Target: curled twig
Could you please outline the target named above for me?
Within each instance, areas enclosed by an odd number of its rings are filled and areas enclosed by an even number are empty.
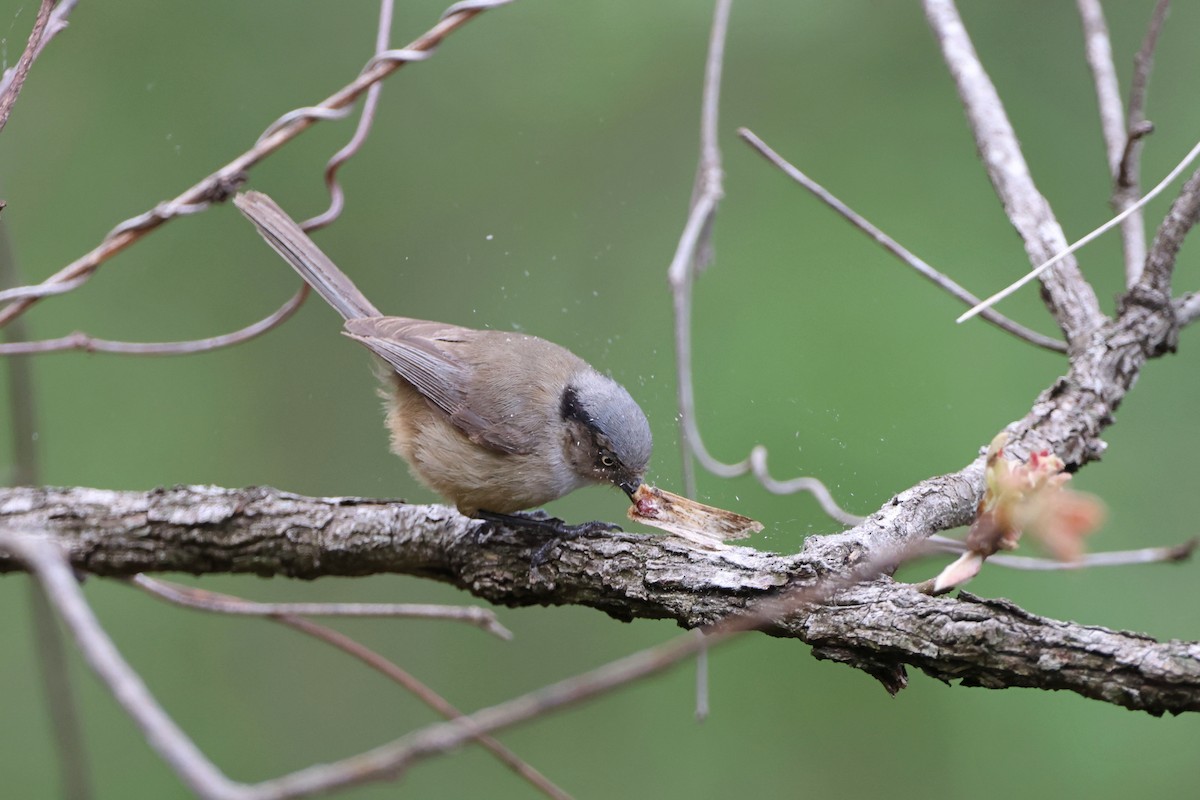
[[[44,280],[41,285],[56,284],[88,277],[102,264],[172,217],[162,214],[164,209],[178,211],[228,195],[228,187],[243,178],[247,171],[317,122],[312,114],[303,114],[277,126],[252,147],[175,198],[144,214],[122,223],[94,249]],[[450,6],[438,23],[402,50],[390,53],[422,54],[434,50],[445,38],[486,9],[508,4],[512,0],[472,0]],[[367,68],[352,81],[313,108],[336,111],[347,107],[372,86],[398,70],[411,59],[373,57]],[[39,298],[25,295],[0,309],[0,327],[25,311]]]
[[[274,312],[250,325],[236,331],[210,338],[177,342],[143,343],[116,341],[97,338],[78,332],[54,339],[0,343],[0,356],[70,351],[101,352],[131,355],[173,356],[206,352],[244,342],[266,333],[284,322],[301,306],[309,291],[308,286],[304,285],[287,301]]]

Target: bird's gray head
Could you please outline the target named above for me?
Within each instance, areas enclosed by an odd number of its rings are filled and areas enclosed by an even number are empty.
[[[596,483],[613,483],[631,496],[641,484],[651,454],[652,438],[648,422],[642,410],[625,389],[612,379],[593,370],[588,370],[575,375],[562,392],[560,412],[567,429],[564,445],[564,454],[573,471],[583,480]]]

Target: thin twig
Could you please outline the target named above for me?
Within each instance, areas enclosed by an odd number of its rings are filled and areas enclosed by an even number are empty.
[[[272,618],[277,622],[325,642],[347,653],[406,689],[446,719],[452,720],[465,716],[462,712],[433,690],[391,661],[362,644],[333,629],[299,617],[285,615]],[[538,770],[518,756],[493,737],[482,734],[473,739],[494,755],[505,765],[545,795],[558,800],[570,800],[570,795],[552,782]]]
[[[35,398],[34,377],[30,358],[14,357],[7,362],[10,429],[12,433],[12,471],[6,478],[13,485],[37,485],[40,473],[37,440],[37,406]],[[0,287],[18,283],[18,272],[15,256],[8,233],[8,223],[0,218]],[[0,347],[25,342],[28,338],[24,319],[17,319],[4,330],[4,340]]]
[[[68,27],[70,14],[78,4],[78,0],[61,0],[55,6],[34,50],[34,59],[40,56],[43,50],[56,35]],[[17,73],[17,68],[15,64],[0,75],[0,95],[6,93]]]
[[[1174,546],[1144,548],[1132,550],[1086,553],[1074,562],[1035,557],[1000,554],[991,555],[987,560],[989,564],[1021,570],[1034,571],[1066,571],[1094,567],[1121,566],[1155,563],[1174,563],[1190,559],[1199,544],[1200,539],[1194,538]],[[927,540],[933,551],[958,554],[968,550],[963,541],[935,534]]]
[[[705,63],[701,108],[700,151],[690,204],[690,214],[697,214],[696,208],[703,206],[702,221],[689,255],[685,275],[678,275],[673,262],[669,275],[674,297],[676,330],[677,400],[683,433],[680,437],[682,472],[685,495],[694,498],[697,490],[693,450],[703,448],[695,421],[694,392],[691,370],[691,334],[692,286],[696,276],[710,264],[713,258],[712,233],[717,207],[723,194],[723,176],[719,143],[719,108],[721,79],[732,0],[716,0]],[[699,720],[706,719],[709,710],[708,650],[702,646],[697,652],[695,716]],[[689,429],[696,432],[695,442],[688,434]]]
[[[1177,323],[1181,328],[1194,322],[1200,318],[1200,292],[1192,292],[1185,295],[1174,302]]]
[[[372,58],[365,69],[352,81],[311,109],[304,109],[285,122],[270,127],[269,132],[252,147],[172,200],[145,214],[122,223],[91,251],[42,281],[42,287],[88,277],[102,264],[168,220],[207,204],[226,200],[245,179],[246,172],[316,123],[323,112],[344,109],[375,84],[397,71],[409,61],[427,58],[445,38],[486,9],[508,4],[512,0],[470,0],[450,6],[438,23],[402,50],[387,51]],[[37,297],[27,296],[0,309],[0,327],[6,324],[37,301]]]
[[[1099,0],[1077,0],[1077,6],[1083,28],[1085,57],[1092,76],[1098,104],[1102,135],[1104,140],[1110,174],[1115,177],[1119,171],[1126,140],[1125,112],[1121,98],[1118,79],[1114,62],[1109,31]]]
[[[41,584],[43,590],[70,632],[85,661],[140,730],[148,743],[180,778],[189,789],[201,797],[232,798],[238,796],[240,787],[225,777],[155,700],[138,674],[123,658],[94,615],[62,553],[51,543],[36,535],[0,533],[0,547],[21,560]]]
[[[1169,0],[1158,0],[1153,11],[1142,43],[1135,57],[1133,73],[1130,84],[1128,117],[1126,123],[1128,138],[1114,180],[1113,209],[1118,213],[1135,204],[1140,194],[1141,153],[1144,137],[1154,129],[1145,117],[1145,106],[1154,53],[1169,7]],[[1122,224],[1126,261],[1126,286],[1131,289],[1141,277],[1147,258],[1143,213],[1139,210],[1135,212]]]
[[[692,363],[691,317],[693,284],[700,262],[701,253],[708,253],[712,225],[723,191],[719,149],[716,142],[720,71],[724,39],[728,21],[728,2],[722,0],[716,8],[707,64],[701,130],[700,162],[689,215],[668,270],[668,278],[673,295],[678,408],[680,417],[682,458],[685,492],[695,494],[694,458],[705,469],[720,477],[731,478],[750,473],[770,492],[784,494],[807,491],[813,494],[826,514],[848,525],[861,519],[839,507],[826,487],[818,479],[806,477],[780,482],[771,477],[766,466],[766,450],[760,445],[753,448],[749,456],[741,462],[730,464],[719,461],[709,453],[701,435],[696,418]]]
[[[293,298],[267,317],[245,328],[223,335],[194,340],[154,343],[135,343],[102,339],[78,332],[62,337],[10,346],[0,344],[0,356],[75,350],[132,355],[169,356],[202,353],[242,343],[265,333],[282,324],[302,305],[310,289],[304,284]],[[336,180],[336,170],[358,151],[366,137],[377,105],[381,84],[377,83],[370,87],[357,130],[350,142],[332,157],[326,169],[326,181],[332,196],[331,206],[325,213],[304,223],[305,231],[311,231],[328,224],[337,218],[342,208],[342,191]],[[208,204],[177,204],[161,204],[150,211],[119,224],[108,236],[115,236],[128,231],[145,229],[173,217],[203,211]],[[27,286],[0,292],[0,302],[24,298],[39,298],[71,291],[86,281],[91,272],[74,279],[58,284]],[[381,4],[380,18],[376,38],[376,55],[387,50],[392,14],[392,0],[384,0]],[[341,111],[329,113],[329,117],[342,117],[351,110],[348,106]],[[269,131],[279,125],[278,120]]]
[[[1185,183],[1159,227],[1146,260],[1146,267],[1136,286],[1130,290],[1130,295],[1140,294],[1150,298],[1154,298],[1153,302],[1168,302],[1172,278],[1179,250],[1187,235],[1200,219],[1200,169],[1197,169]],[[1200,142],[1192,152],[1200,154]]]
[[[1085,55],[1092,75],[1097,97],[1102,136],[1105,143],[1110,176],[1113,181],[1112,208],[1119,214],[1139,198],[1136,172],[1141,138],[1148,132],[1148,126],[1140,118],[1140,112],[1131,108],[1128,121],[1122,103],[1109,32],[1099,0],[1076,0],[1084,33]],[[1127,286],[1132,286],[1143,267],[1146,251],[1143,216],[1138,210],[1124,219],[1121,224]],[[1133,170],[1132,191],[1124,180],[1130,165]]]
[[[142,575],[138,575],[128,580],[130,584],[160,599],[190,608],[219,614],[267,617],[294,616],[373,617],[423,619],[462,622],[479,628],[501,639],[512,639],[512,633],[502,625],[491,610],[476,606],[464,606],[421,604],[317,603],[259,603],[233,596],[167,582]]]
[[[484,733],[491,733],[591,699],[638,680],[661,672],[702,650],[727,643],[739,635],[823,603],[849,587],[876,578],[913,554],[913,548],[883,548],[879,555],[868,559],[843,575],[830,575],[757,603],[747,613],[728,617],[703,629],[706,635],[702,637],[690,632],[584,673],[450,722],[433,725],[356,756],[302,770],[255,785],[249,795],[254,800],[275,800],[313,795],[372,780],[403,775],[408,768],[425,759],[449,752]]]
[[[135,671],[126,663],[92,613],[61,551],[47,539],[29,532],[0,533],[0,548],[16,556],[35,577],[69,629],[85,660],[143,733],[149,743],[197,796],[227,800],[286,800],[400,775],[413,763],[457,748],[484,735],[586,700],[664,670],[694,653],[826,601],[839,592],[891,570],[914,552],[913,548],[886,547],[844,574],[832,574],[754,604],[747,613],[726,618],[705,629],[709,635],[703,639],[687,632],[667,642],[501,704],[418,731],[364,753],[327,764],[318,765],[254,785],[237,784],[223,775],[159,706]]]
[[[737,131],[740,137],[772,164],[819,199],[853,225],[914,270],[957,299],[968,305],[978,303],[979,299],[911,252],[841,201],[826,189],[781,156],[747,128],[741,128]],[[1057,352],[1066,352],[1066,344],[1027,328],[990,309],[982,314],[985,319],[1003,330],[1037,346]]]
[[[214,337],[176,342],[144,343],[117,341],[96,338],[80,332],[53,339],[4,343],[0,343],[0,356],[58,352],[75,350],[145,356],[175,356],[206,352],[248,341],[277,327],[289,318],[303,303],[310,290],[306,283],[284,304],[269,315],[242,329]]]
[[[1066,247],[1066,238],[1049,205],[1034,184],[1017,138],[997,92],[978,57],[952,0],[924,0],[925,14],[939,44],[963,105],[982,162],[1011,223],[1021,236],[1030,262],[1040,264]],[[1066,256],[1058,266],[1042,277],[1044,299],[1070,344],[1081,342],[1104,321],[1094,290],[1083,278],[1074,259]]]
[[[65,650],[53,611],[44,592],[35,582],[29,582],[35,642],[39,668],[45,689],[46,701],[49,708],[61,767],[62,796],[74,800],[85,800],[93,796],[87,753]]]
[[[40,50],[39,45],[50,19],[55,0],[41,0],[27,44],[16,65],[11,79],[0,94],[0,132],[5,127],[13,107],[20,93],[35,58]]]
[[[330,195],[330,204],[326,211],[303,222],[300,226],[309,233],[324,227],[338,218],[344,208],[344,193],[337,179],[337,171],[360,150],[369,133],[375,117],[382,88],[382,83],[376,83],[369,88],[355,132],[349,142],[334,154],[327,163],[324,175],[325,182]],[[375,50],[376,55],[388,50],[389,46],[393,12],[393,0],[381,0]]]
[[[723,194],[723,176],[718,136],[720,85],[731,4],[731,0],[717,0],[710,34],[702,96],[699,158],[685,231],[668,272],[674,298],[676,333],[676,364],[678,376],[677,399],[683,433],[680,439],[684,492],[689,496],[695,496],[696,482],[693,461],[695,446],[688,430],[695,414],[693,385],[691,378],[691,328],[692,284],[696,275],[712,260],[711,234],[718,204]]]
[[[956,319],[958,323],[964,322],[1003,299],[1007,297],[1032,280],[1044,274],[1052,267],[1061,262],[1065,264],[1070,255],[1112,228],[1137,211],[1168,187],[1200,154],[1200,142],[1198,142],[1181,161],[1159,183],[1137,202],[1042,263],[1016,281],[977,304]],[[1186,184],[1176,203],[1185,202],[1189,184]],[[1173,267],[1174,257],[1173,252],[1169,266]],[[1153,253],[1146,258],[1148,262],[1154,258]],[[1172,218],[1170,213],[1164,225]],[[1141,282],[1145,282],[1144,275]]]

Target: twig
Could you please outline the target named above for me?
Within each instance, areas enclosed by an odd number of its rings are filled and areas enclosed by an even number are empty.
[[[994,86],[980,62],[952,0],[924,0],[925,13],[955,83],[983,164],[1009,219],[1023,239],[1031,263],[1040,263],[1067,247],[1066,239],[1047,202],[1035,186],[1014,131]],[[1079,342],[1104,321],[1094,290],[1083,278],[1074,259],[1066,256],[1056,269],[1046,273],[1042,280],[1045,300],[1070,345]]]
[[[60,551],[51,543],[35,535],[17,535],[0,532],[0,547],[21,560],[39,581],[46,596],[61,617],[88,665],[143,734],[147,742],[191,790],[202,797],[235,797],[239,787],[224,776],[166,713],[153,697],[136,671],[125,661],[94,615]]]
[[[1121,212],[1135,203],[1140,193],[1140,158],[1143,138],[1154,129],[1144,116],[1146,97],[1155,49],[1169,6],[1169,0],[1159,0],[1156,4],[1142,44],[1134,60],[1134,70],[1131,80],[1127,124],[1128,138],[1115,179],[1113,205],[1115,211]],[[1146,259],[1145,227],[1142,214],[1138,210],[1123,223],[1126,241],[1126,286],[1132,288],[1140,278]]]
[[[738,135],[768,161],[819,199],[853,225],[914,270],[957,299],[970,306],[979,302],[978,298],[911,252],[841,201],[826,189],[781,156],[747,128],[739,128]],[[1027,328],[990,309],[983,313],[984,318],[998,327],[1034,345],[1057,352],[1066,352],[1066,344]]]
[[[476,606],[416,604],[320,603],[259,603],[233,596],[167,582],[141,575],[128,579],[130,584],[160,599],[190,608],[219,614],[270,617],[291,616],[375,617],[421,619],[462,622],[479,628],[501,639],[512,639],[512,633],[502,625],[491,610]]]
[[[230,333],[204,339],[156,343],[141,343],[109,340],[98,338],[79,332],[52,339],[0,344],[0,356],[48,353],[75,350],[133,355],[164,356],[184,355],[205,352],[241,343],[262,335],[286,321],[302,304],[308,293],[308,286],[304,286],[278,309],[266,317],[246,327]]]
[[[1200,542],[1199,538],[1194,538],[1174,546],[1144,548],[1132,550],[1086,553],[1078,561],[1066,561],[1035,557],[1000,554],[991,555],[987,560],[989,564],[1027,571],[1067,571],[1093,567],[1123,566],[1154,563],[1175,563],[1190,559]],[[953,553],[962,553],[966,551],[965,543],[960,540],[934,534],[927,541],[936,552]]]
[[[1076,0],[1084,33],[1085,55],[1092,75],[1097,97],[1102,134],[1105,144],[1110,175],[1113,180],[1112,208],[1119,214],[1138,199],[1137,170],[1139,142],[1150,128],[1140,119],[1141,111],[1131,108],[1127,123],[1121,99],[1109,32],[1099,0]],[[1121,222],[1127,286],[1132,286],[1143,267],[1146,251],[1143,217],[1139,209]],[[1125,180],[1131,165],[1133,169],[1132,191]]]
[[[344,206],[344,193],[337,179],[337,171],[360,150],[368,135],[374,120],[383,84],[377,83],[369,88],[355,132],[349,142],[334,154],[327,163],[324,175],[325,182],[330,195],[330,204],[326,211],[303,222],[300,226],[307,232],[312,232],[328,225],[339,216]],[[393,11],[393,0],[381,0],[375,50],[377,55],[388,50]]]
[[[1177,323],[1181,328],[1190,324],[1200,318],[1200,292],[1190,292],[1174,302],[1175,311]]]
[[[286,321],[301,306],[309,291],[305,284],[287,301],[279,308],[266,317],[240,330],[204,339],[156,343],[140,343],[108,340],[93,337],[81,332],[53,339],[5,343],[0,344],[0,356],[49,353],[75,350],[145,356],[175,356],[206,352],[248,341],[269,331]]]
[[[61,0],[55,6],[36,46],[34,53],[34,58],[40,56],[42,51],[55,36],[68,27],[70,14],[78,4],[78,0]],[[4,71],[0,78],[0,95],[3,95],[11,84],[17,72],[17,67],[15,66]]]
[[[325,642],[345,652],[403,687],[443,717],[451,720],[463,717],[463,713],[419,680],[392,662],[358,642],[333,629],[295,616],[283,615],[272,619],[277,622]],[[493,737],[482,734],[473,739],[503,763],[545,795],[558,800],[570,800],[570,795],[552,782],[539,771],[518,756]]]
[[[60,760],[62,796],[74,800],[85,800],[93,796],[87,753],[65,650],[57,623],[46,596],[36,582],[29,583],[36,650]]]
[[[7,360],[10,429],[12,433],[12,470],[6,481],[16,485],[35,485],[40,482],[37,437],[37,407],[35,399],[34,376],[29,358],[18,357]],[[18,282],[18,269],[8,233],[8,223],[0,218],[0,288]],[[6,346],[26,341],[28,338],[24,319],[17,319],[4,330],[4,342],[0,343],[0,350]]]
[[[39,51],[39,44],[49,21],[55,0],[41,0],[27,44],[16,65],[11,79],[0,94],[0,132],[4,128],[8,120],[13,106],[20,93],[33,62]]]
[[[711,255],[710,244],[712,227],[718,204],[723,194],[719,147],[717,146],[719,85],[724,41],[728,23],[729,0],[721,0],[716,7],[707,62],[701,125],[701,154],[689,215],[668,270],[668,278],[673,295],[678,408],[680,417],[682,458],[685,492],[695,494],[694,458],[705,469],[720,477],[731,478],[750,473],[769,491],[780,494],[810,491],[828,516],[850,525],[861,519],[839,507],[823,483],[816,478],[804,477],[780,482],[771,477],[766,467],[767,451],[762,445],[755,446],[748,457],[741,462],[730,464],[719,461],[707,451],[696,418],[692,362],[691,318],[694,280],[704,257]]]
[[[680,439],[683,480],[686,495],[694,496],[696,489],[693,451],[704,447],[690,435],[688,423],[695,417],[693,384],[691,378],[691,329],[692,283],[695,277],[712,258],[711,236],[717,208],[723,193],[723,176],[718,136],[720,85],[731,0],[716,0],[710,36],[702,95],[700,141],[700,153],[685,230],[668,271],[668,278],[673,292],[675,311],[676,364],[678,376],[677,399],[683,433]]]
[[[1066,259],[1074,252],[1109,230],[1137,211],[1168,187],[1200,154],[1200,142],[1198,142],[1180,162],[1152,189],[1136,203],[1079,239],[1008,286],[979,303],[956,319],[958,323],[964,322],[1003,299],[1007,297],[1032,280],[1046,273],[1049,268],[1060,263],[1068,263]],[[1183,201],[1186,205],[1186,196],[1189,192],[1190,181],[1185,186],[1177,203]],[[1155,254],[1151,253],[1147,260],[1152,261]],[[1171,267],[1175,255],[1171,253]],[[1172,218],[1170,213],[1164,225]],[[1141,280],[1145,283],[1145,275]]]
[[[444,717],[452,720],[463,714],[408,672],[348,636],[303,618],[307,616],[417,618],[467,622],[503,639],[512,639],[512,633],[501,625],[491,610],[478,607],[406,604],[316,603],[256,603],[241,598],[137,575],[128,580],[130,584],[162,600],[189,608],[216,613],[265,617],[323,641],[351,655],[405,688]],[[491,737],[481,736],[478,741],[508,767],[550,797],[565,798],[570,797],[539,772]]]
[[[1178,253],[1185,238],[1200,218],[1200,168],[1185,183],[1158,229],[1146,260],[1146,267],[1138,282],[1125,297],[1140,296],[1152,303],[1168,303],[1172,277]],[[1192,150],[1193,154],[1200,154],[1200,143]]]
[[[313,795],[386,777],[398,777],[417,762],[452,751],[482,734],[497,731],[591,699],[638,680],[663,671],[702,650],[726,643],[739,635],[793,615],[802,610],[825,602],[848,587],[873,579],[905,559],[907,549],[884,552],[841,575],[830,575],[756,604],[746,613],[729,617],[703,629],[705,637],[689,633],[584,673],[450,722],[433,725],[362,754],[327,764],[315,766],[255,785],[249,796],[255,800],[275,800]]]
[[[695,419],[694,386],[692,379],[691,338],[692,286],[696,275],[703,271],[713,259],[712,232],[718,204],[723,194],[723,176],[719,143],[719,109],[721,78],[732,0],[716,0],[705,63],[701,108],[700,151],[690,204],[690,215],[702,214],[694,245],[690,247],[686,268],[673,261],[668,276],[672,289],[675,314],[677,397],[682,434],[680,438],[682,474],[685,495],[693,498],[697,491],[693,451],[704,448]],[[697,652],[695,716],[699,720],[706,719],[709,710],[708,650],[702,646]]]
[[[512,0],[471,0],[450,6],[438,23],[404,49],[389,51],[372,58],[361,74],[312,109],[304,109],[283,123],[271,126],[268,133],[251,148],[173,199],[144,214],[122,223],[91,251],[44,280],[40,286],[56,285],[68,281],[85,280],[102,264],[168,220],[206,204],[226,200],[244,179],[247,171],[313,125],[323,112],[345,109],[369,88],[398,70],[409,61],[427,58],[445,38],[485,10],[507,4]],[[0,309],[0,327],[26,310],[39,298],[27,296]]]
[[[1115,177],[1119,171],[1126,140],[1125,113],[1120,95],[1119,84],[1114,62],[1109,31],[1099,0],[1077,0],[1077,6],[1083,28],[1085,57],[1092,75],[1098,103],[1102,134],[1105,145],[1110,175]]]

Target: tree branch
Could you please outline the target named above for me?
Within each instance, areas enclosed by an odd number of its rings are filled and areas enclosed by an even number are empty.
[[[674,538],[625,534],[597,534],[559,543],[550,562],[531,570],[530,553],[544,542],[537,533],[501,529],[480,547],[473,530],[478,523],[442,506],[419,506],[351,498],[307,498],[263,488],[234,490],[211,487],[185,487],[141,493],[80,489],[0,489],[0,531],[38,531],[65,550],[73,567],[98,575],[125,576],[148,571],[235,572],[307,578],[398,572],[446,581],[494,603],[511,606],[576,604],[597,608],[619,619],[666,618],[690,628],[709,624],[791,590],[846,572],[890,546],[918,540],[928,528],[944,529],[969,520],[979,484],[973,464],[962,473],[928,481],[899,496],[860,527],[843,534],[809,538],[800,554],[785,555],[738,547],[706,552]],[[1142,636],[1040,618],[1005,602],[927,597],[906,585],[883,580],[848,589],[829,603],[772,621],[766,632],[812,643],[818,657],[834,659],[870,672],[894,691],[905,685],[904,663],[935,676],[993,688],[1021,686],[1061,689],[1152,713],[1200,710],[1200,644],[1157,643]],[[15,559],[0,556],[0,571],[20,569]]]
[[[1066,248],[1068,243],[1047,202],[1035,186],[1014,131],[995,88],[982,65],[952,0],[924,0],[925,12],[955,83],[983,164],[1011,222],[1023,239],[1028,256],[1034,265],[1041,264]],[[1083,278],[1074,257],[1067,257],[1041,277],[1044,299],[1072,346],[1098,327],[1104,320],[1094,291]]]

